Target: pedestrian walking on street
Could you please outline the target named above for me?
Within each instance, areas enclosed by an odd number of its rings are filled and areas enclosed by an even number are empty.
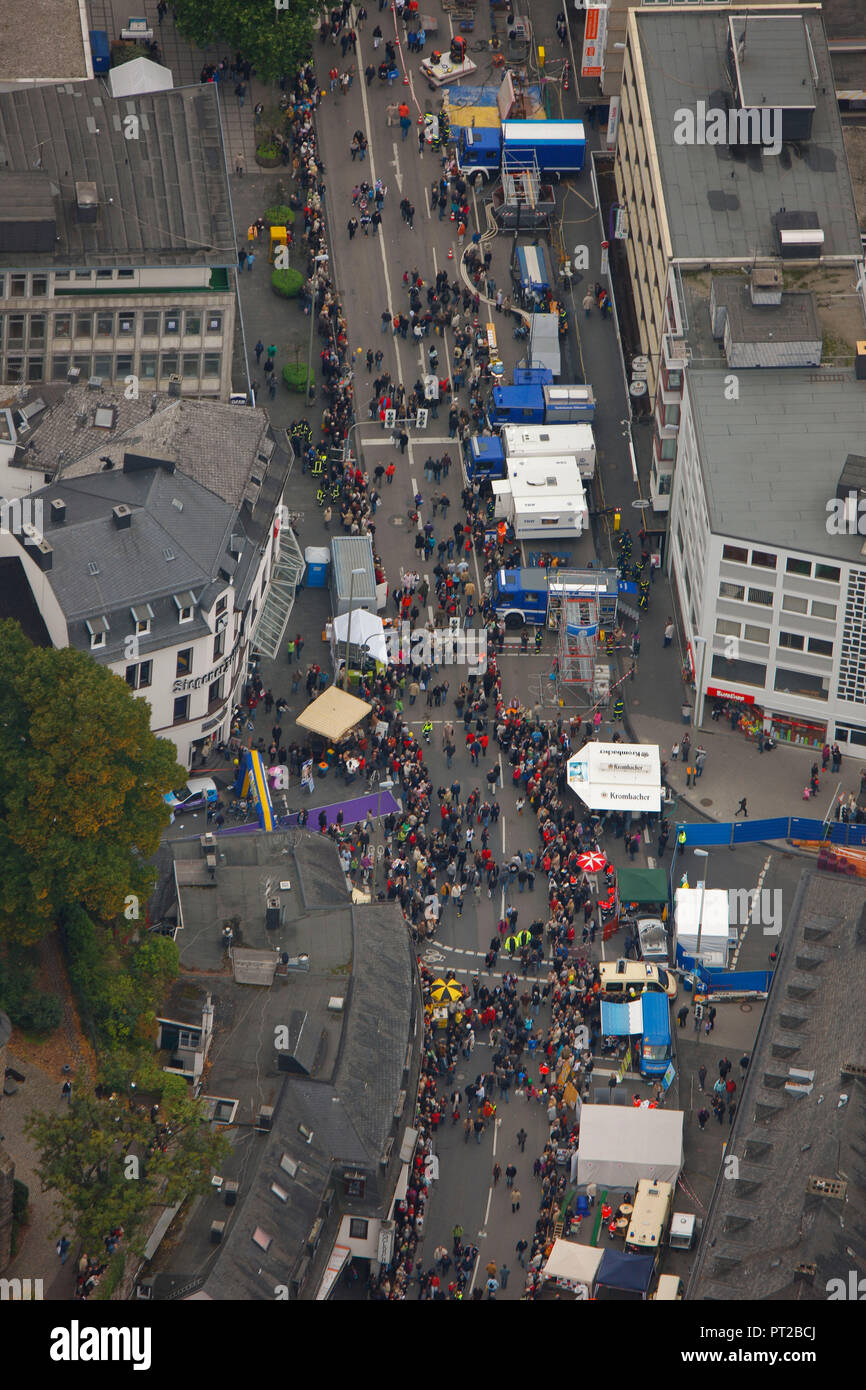
[[[739,803],[735,816],[739,816],[741,814],[746,818],[748,818],[747,802],[747,798],[743,797]]]
[[[704,1108],[698,1111],[697,1117],[700,1129],[704,1130],[709,1117],[709,1111]]]
[[[262,353],[265,351],[263,342],[259,339],[255,345],[254,352],[255,352],[257,365],[260,364]]]
[[[62,1236],[58,1242],[56,1248],[56,1252],[60,1260],[62,1265],[64,1265],[70,1248],[71,1243],[67,1237]]]
[[[748,1069],[750,1059],[748,1055],[744,1054],[741,1058],[739,1064],[743,1077]]]
[[[61,1099],[68,1102],[71,1102],[72,1083],[67,1079],[63,1084],[61,1094]]]
[[[663,639],[663,648],[666,648],[671,645],[674,634],[674,625],[672,617],[668,617],[664,628]]]
[[[499,1272],[499,1278],[501,1287],[504,1291],[507,1287],[508,1279],[511,1271],[507,1265],[503,1263],[500,1267]]]
[[[681,1029],[685,1028],[688,1017],[689,1010],[688,1006],[683,1006],[678,1011],[677,1015],[678,1021],[678,1025]]]
[[[494,1186],[498,1185],[498,1183],[502,1175],[502,1170],[500,1164],[497,1162],[494,1166],[492,1172]]]
[[[513,1187],[514,1182],[517,1172],[516,1166],[512,1163],[507,1166],[505,1171],[506,1185],[509,1189]]]
[[[521,1194],[519,1189],[515,1187],[512,1190],[512,1201],[511,1206],[512,1214],[514,1214],[520,1210],[520,1206]]]
[[[592,294],[589,290],[582,300],[582,305],[584,309],[586,318],[590,317],[592,307],[595,301]]]
[[[236,174],[239,176],[243,176],[245,164],[244,157],[241,153],[237,153],[235,160],[235,164]]]
[[[518,1258],[518,1260],[522,1268],[526,1269],[525,1253],[528,1247],[528,1242],[522,1237],[516,1244],[515,1248]]]
[[[247,267],[248,271],[251,271],[256,258],[255,256],[255,252],[251,251],[248,251],[247,256]]]
[[[699,1088],[703,1093],[705,1089],[705,1083],[707,1072],[706,1066],[702,1064],[698,1070]]]
[[[525,1144],[528,1136],[525,1130],[521,1127],[516,1136],[516,1139],[521,1152],[525,1152]]]

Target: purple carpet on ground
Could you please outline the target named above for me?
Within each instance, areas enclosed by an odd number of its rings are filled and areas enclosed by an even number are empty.
[[[309,810],[308,829],[318,829],[320,813],[325,812],[328,827],[336,822],[338,813],[342,808],[344,824],[353,824],[361,821],[369,814],[374,817],[399,812],[401,808],[399,803],[388,789],[380,793],[373,791],[359,797],[348,799],[323,806],[311,806]],[[284,819],[280,818],[280,825],[297,826],[297,812]]]

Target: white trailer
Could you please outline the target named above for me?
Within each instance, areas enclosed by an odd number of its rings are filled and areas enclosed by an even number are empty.
[[[581,477],[584,481],[591,480],[595,473],[596,461],[596,450],[592,426],[586,424],[528,425],[513,424],[502,426],[501,437],[506,457],[573,457],[577,462]]]
[[[590,524],[584,488],[576,462],[568,459],[552,461],[542,458],[506,459],[506,479],[493,481],[496,517],[512,523],[517,540],[529,540],[559,536],[573,538],[581,535]]]
[[[675,922],[677,966],[682,956],[698,957],[706,968],[726,969],[728,965],[730,940],[729,927],[729,898],[726,890],[704,890],[700,885],[695,888],[678,888],[675,894]],[[698,952],[698,928],[700,922],[700,948]]]

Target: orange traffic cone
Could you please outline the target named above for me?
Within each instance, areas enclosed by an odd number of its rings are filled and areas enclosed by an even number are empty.
[[[452,261],[454,257],[453,254],[453,248],[449,247],[448,256],[447,258]]]

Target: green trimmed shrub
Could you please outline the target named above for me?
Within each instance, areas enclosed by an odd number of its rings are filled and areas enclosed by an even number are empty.
[[[313,373],[308,377],[308,369],[305,363],[292,363],[283,367],[282,374],[284,382],[292,391],[303,394],[310,384],[314,384],[315,378]]]
[[[287,205],[282,204],[270,208],[264,212],[264,220],[270,226],[288,226],[294,223],[296,215],[293,209]]]
[[[256,163],[263,167],[269,168],[278,166],[281,162],[282,154],[281,147],[272,142],[265,142],[257,147],[255,157]]]
[[[279,295],[286,298],[296,298],[299,294],[304,282],[301,272],[291,267],[286,269],[274,270],[271,276],[272,289]]]

